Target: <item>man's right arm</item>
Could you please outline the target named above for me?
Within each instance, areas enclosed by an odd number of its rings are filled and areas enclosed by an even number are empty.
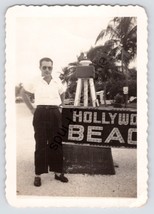
[[[24,102],[31,112],[33,115],[35,111],[35,109],[30,101],[30,100],[25,89],[23,88],[22,88],[20,93],[21,93],[22,98]]]

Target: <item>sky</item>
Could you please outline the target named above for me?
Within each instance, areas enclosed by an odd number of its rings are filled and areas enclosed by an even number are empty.
[[[109,21],[113,17],[94,17],[90,16],[84,17],[80,16],[76,17],[30,17],[20,17],[16,19],[16,74],[17,72],[16,79],[17,83],[28,81],[33,77],[40,74],[39,66],[39,62],[40,58],[47,57],[52,58],[54,62],[54,66],[53,73],[57,76],[63,70],[61,69],[69,64],[67,63],[73,62],[77,60],[77,56],[83,51],[87,51],[95,45],[96,38],[103,28],[105,29]],[[101,40],[100,44],[103,42]]]

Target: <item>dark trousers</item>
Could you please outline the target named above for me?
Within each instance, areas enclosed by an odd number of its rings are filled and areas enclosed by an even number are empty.
[[[34,158],[35,157],[34,163],[35,161],[35,174],[39,175],[44,173],[48,173],[48,170],[51,171],[62,173],[63,167],[63,158],[62,141],[58,134],[61,126],[61,115],[58,107],[50,106],[38,106],[34,114],[33,122],[34,130],[34,135],[36,143]]]

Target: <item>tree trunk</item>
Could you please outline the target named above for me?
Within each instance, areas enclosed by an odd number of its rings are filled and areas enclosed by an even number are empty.
[[[128,74],[127,70],[128,70],[126,63],[124,61],[124,51],[122,47],[121,61],[122,65],[122,72],[125,76],[126,83],[125,86],[128,87]],[[125,100],[125,108],[127,108],[128,100],[128,94],[124,94]],[[125,72],[124,70],[125,67]]]
[[[124,68],[123,55],[123,50],[122,48],[121,57],[121,62],[122,70],[122,74],[124,74]]]
[[[104,97],[103,95],[104,102],[104,106],[106,106],[106,81],[104,84]]]
[[[125,66],[125,74],[126,86],[128,87],[128,68],[126,64]],[[127,108],[128,103],[128,99],[129,87],[128,89],[128,93],[126,94],[125,95],[125,107]]]

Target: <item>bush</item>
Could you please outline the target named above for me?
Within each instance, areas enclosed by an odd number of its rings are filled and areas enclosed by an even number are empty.
[[[118,108],[122,107],[122,103],[124,102],[123,95],[122,96],[119,92],[114,98],[114,105],[112,106],[116,107],[120,107]]]

